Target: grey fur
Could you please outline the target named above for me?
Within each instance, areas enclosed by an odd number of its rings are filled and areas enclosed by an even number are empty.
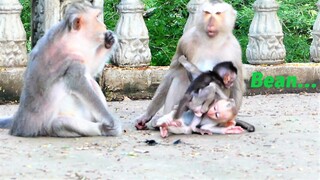
[[[29,62],[24,77],[24,83],[18,109],[13,118],[0,121],[0,128],[10,127],[10,135],[29,137],[38,136],[47,136],[70,137],[82,136],[117,135],[121,133],[121,124],[106,108],[105,98],[101,90],[98,85],[94,80],[94,76],[98,73],[90,74],[81,61],[83,59],[74,59],[62,48],[57,48],[53,45],[57,39],[68,33],[70,33],[73,21],[73,17],[78,14],[87,12],[88,8],[93,8],[87,3],[79,2],[70,6],[66,13],[66,18],[58,24],[50,29],[38,42],[29,55]],[[68,116],[59,114],[65,103],[71,104],[71,109],[75,109],[78,116]],[[100,44],[101,48],[105,48],[105,44]],[[110,35],[111,31],[104,33]],[[115,49],[111,48],[109,54]],[[49,58],[48,53],[53,53]],[[85,77],[88,73],[91,77]],[[112,43],[116,41],[116,37],[113,35],[115,39]],[[104,65],[104,61],[99,62]],[[69,42],[73,44],[78,42]]]

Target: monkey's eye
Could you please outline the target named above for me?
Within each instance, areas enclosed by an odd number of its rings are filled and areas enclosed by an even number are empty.
[[[220,15],[222,13],[218,11],[217,13],[216,11],[216,15]]]
[[[208,11],[205,11],[203,12],[207,15],[212,14]]]
[[[99,19],[100,19],[103,14],[101,14],[103,13],[99,11],[96,15],[96,18]]]
[[[215,115],[218,120],[220,116],[220,113],[216,112]]]

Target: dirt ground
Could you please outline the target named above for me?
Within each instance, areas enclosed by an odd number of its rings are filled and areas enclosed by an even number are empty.
[[[122,136],[116,137],[53,138],[48,137],[32,138],[15,137],[8,135],[8,130],[0,130],[0,179],[179,179],[320,179],[320,94],[284,94],[282,95],[263,95],[245,97],[239,116],[239,119],[255,124],[256,132],[233,135],[172,135],[165,139],[161,138],[158,131],[153,130],[141,131],[136,131],[134,127],[134,119],[145,110],[150,101],[134,101],[128,100],[121,102],[109,102],[110,108],[121,119],[125,131]],[[0,110],[0,116],[13,114],[18,105],[1,105]],[[148,140],[155,140],[158,144],[151,146],[144,142]],[[173,143],[180,140],[178,144]]]

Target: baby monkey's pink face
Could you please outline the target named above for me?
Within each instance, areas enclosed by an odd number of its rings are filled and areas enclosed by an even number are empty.
[[[209,109],[207,113],[207,116],[216,122],[220,123],[224,123],[229,121],[233,119],[235,115],[232,110],[233,107],[234,109],[234,103],[230,102],[230,100],[222,99],[214,102],[213,104]]]

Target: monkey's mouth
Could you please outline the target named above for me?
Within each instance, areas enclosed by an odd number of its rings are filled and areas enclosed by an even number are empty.
[[[209,37],[213,37],[217,35],[219,33],[216,31],[208,31],[207,34]]]

